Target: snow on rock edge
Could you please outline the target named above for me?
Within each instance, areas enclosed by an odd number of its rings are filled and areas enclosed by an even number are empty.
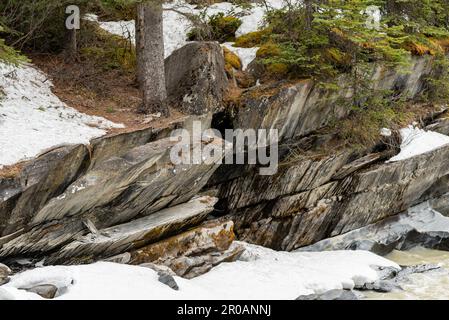
[[[10,282],[0,288],[0,299],[41,299],[41,297],[19,289],[41,284],[54,284],[63,288],[62,293],[57,299],[65,300],[132,299],[148,300],[187,299],[199,300],[204,299],[236,299],[240,300],[257,299],[294,299],[301,295],[323,292],[334,289],[353,289],[355,285],[360,285],[378,280],[378,275],[372,266],[400,268],[397,264],[369,252],[363,251],[297,252],[278,252],[262,247],[241,243],[246,247],[246,251],[240,261],[221,264],[206,274],[191,280],[174,277],[181,290],[175,291],[160,283],[156,273],[149,268],[103,262],[88,265],[72,266],[57,266],[38,268],[13,276]]]
[[[409,126],[409,127],[401,129],[400,133],[402,137],[401,150],[399,154],[389,160],[388,162],[393,162],[400,161],[411,158],[415,156],[429,152],[437,149],[449,144],[449,136],[444,135],[436,132],[430,131],[426,131],[422,129],[417,128],[413,126]]]

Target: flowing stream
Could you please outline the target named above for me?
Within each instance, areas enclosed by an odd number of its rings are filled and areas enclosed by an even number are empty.
[[[410,266],[424,264],[440,265],[441,269],[421,274],[413,274],[409,276],[409,281],[400,282],[400,286],[405,290],[386,293],[365,293],[366,299],[386,300],[406,300],[415,299],[419,300],[440,299],[449,299],[449,252],[420,248],[416,248],[409,251],[394,251],[385,257],[403,266]]]

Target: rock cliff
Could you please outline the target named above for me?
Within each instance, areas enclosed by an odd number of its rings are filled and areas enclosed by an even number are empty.
[[[309,152],[318,146],[328,146],[333,137],[323,130],[332,120],[345,118],[349,112],[335,103],[341,97],[350,97],[353,93],[350,88],[337,92],[324,89],[310,81],[256,86],[245,90],[236,109],[227,121],[230,127],[244,129],[278,129],[280,134],[280,168],[274,176],[260,176],[257,165],[221,165],[222,154],[210,165],[174,165],[170,159],[171,148],[176,142],[168,137],[174,129],[192,129],[192,120],[202,121],[204,129],[210,127],[213,113],[215,122],[222,115],[226,76],[220,46],[210,43],[191,43],[166,60],[171,101],[179,110],[200,116],[188,116],[161,129],[148,129],[108,136],[93,140],[90,145],[71,145],[57,147],[21,165],[18,175],[0,177],[0,261],[12,261],[18,257],[45,258],[46,264],[68,264],[89,262],[125,254],[115,258],[128,263],[158,263],[173,268],[178,275],[192,277],[205,272],[218,263],[236,259],[242,251],[231,244],[236,232],[238,239],[282,250],[293,250],[370,225],[397,215],[420,203],[431,201],[442,209],[449,207],[444,195],[449,192],[447,182],[449,175],[449,145],[399,162],[385,162],[399,150],[390,139],[380,138],[376,146],[358,150],[348,147],[330,149],[320,154]],[[400,73],[380,67],[373,69],[372,78],[375,87],[406,93],[411,102],[425,90],[425,77],[433,71],[431,58],[414,59],[409,73]],[[431,129],[446,133],[449,127],[443,113],[432,113],[425,120]],[[213,144],[227,146],[224,140],[217,136],[189,148]],[[221,215],[217,228],[209,225],[198,226],[206,220]],[[292,157],[291,149],[297,147],[304,151]],[[193,53],[196,58],[191,64],[185,63]],[[173,257],[164,256],[164,250],[174,252]],[[183,61],[184,68],[180,73],[175,72]]]

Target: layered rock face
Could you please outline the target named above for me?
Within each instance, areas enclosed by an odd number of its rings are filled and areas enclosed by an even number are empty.
[[[287,151],[291,146],[318,145],[329,138],[319,131],[332,120],[346,117],[349,111],[335,106],[339,98],[348,98],[353,94],[351,88],[340,92],[326,91],[309,81],[255,87],[247,90],[232,118],[233,126],[240,129],[278,129],[281,143],[280,168],[274,176],[261,176],[257,165],[219,165],[220,161],[229,150],[229,145],[219,137],[210,137],[189,146],[189,151],[212,144],[225,149],[225,154],[217,155],[212,163],[203,165],[187,164],[175,165],[171,160],[171,149],[179,141],[168,138],[173,129],[193,129],[193,120],[201,120],[204,129],[210,127],[211,112],[221,110],[226,82],[222,51],[217,43],[190,43],[166,60],[168,89],[173,106],[188,113],[201,115],[186,118],[161,129],[148,129],[94,139],[89,146],[73,145],[55,148],[24,164],[18,176],[0,178],[0,262],[20,257],[45,258],[46,264],[71,264],[84,263],[112,257],[125,263],[161,265],[171,268],[178,275],[189,278],[200,275],[219,263],[236,260],[243,250],[232,244],[235,231],[239,239],[281,250],[292,250],[372,224],[405,211],[411,206],[430,200],[443,209],[449,207],[443,195],[448,194],[449,164],[446,160],[449,154],[449,146],[399,162],[385,163],[397,150],[383,148],[358,152],[344,148],[321,155],[292,157]],[[376,87],[406,93],[411,99],[423,92],[424,79],[431,71],[431,60],[422,58],[414,60],[411,73],[401,74],[381,68],[374,70],[372,78]],[[201,225],[213,210],[227,216],[217,222]],[[448,124],[443,120],[435,123],[436,129],[446,131]],[[189,56],[195,57],[190,63],[185,62]]]
[[[414,205],[427,199],[427,194],[449,174],[449,165],[446,160],[449,154],[449,146],[407,160],[392,163],[376,162],[346,176],[340,174],[342,168],[351,162],[350,152],[315,160],[301,160],[282,168],[275,176],[267,177],[259,176],[255,170],[245,176],[237,178],[221,185],[220,197],[222,202],[229,210],[231,219],[236,223],[236,231],[240,239],[283,250],[290,250],[311,244],[325,238],[341,234],[370,224],[399,213]]]
[[[205,196],[193,199],[187,203],[164,209],[145,217],[133,220],[129,222],[98,230],[91,228],[90,233],[70,243],[51,255],[46,259],[46,263],[53,264],[77,264],[81,262],[91,262],[100,259],[104,257],[108,257],[142,247],[149,243],[153,243],[166,237],[180,232],[198,224],[205,220],[208,214],[212,211],[217,199]]]
[[[227,217],[235,222],[238,239],[282,250],[291,250],[312,244],[323,239],[345,233],[403,212],[411,206],[429,199],[435,188],[448,188],[442,185],[449,173],[449,166],[446,160],[449,154],[449,147],[446,147],[399,162],[385,163],[397,150],[387,148],[357,152],[350,149],[329,150],[324,155],[287,157],[281,151],[279,172],[272,176],[259,176],[256,166],[226,166],[219,169],[209,183],[209,187],[219,189],[219,211],[228,213]],[[309,143],[319,145],[330,138],[318,131],[332,119],[344,118],[348,110],[337,110],[334,103],[339,98],[353,95],[350,89],[336,93],[330,93],[313,85],[309,80],[298,84],[285,84],[270,91],[268,87],[249,90],[245,95],[234,119],[234,126],[241,128],[271,128],[280,130],[280,144],[303,147]],[[432,72],[432,59],[415,59],[410,74],[401,74],[379,67],[373,74],[374,87],[393,90],[405,94],[411,99],[420,95],[425,87],[425,77]]]
[[[449,250],[449,218],[442,215],[431,207],[430,202],[425,202],[400,214],[350,232],[332,238],[326,239],[312,245],[299,249],[303,251],[347,250],[367,250],[382,255],[388,254],[393,250],[407,250],[417,246],[420,246],[432,249]]]
[[[211,127],[212,112],[222,108],[224,90],[227,84],[221,47],[214,43],[191,43],[173,54],[166,61],[168,96],[170,106],[188,114],[183,118],[158,129],[151,128],[93,139],[89,145],[70,145],[57,147],[22,165],[18,176],[0,178],[0,261],[6,260],[11,261],[18,257],[46,258],[46,264],[70,264],[94,261],[137,249],[185,231],[202,223],[213,209],[217,198],[198,195],[229,150],[229,144],[215,136],[193,139],[193,129],[199,121],[203,130]],[[210,157],[202,164],[191,162],[174,164],[172,151],[174,146],[180,145],[181,136],[171,137],[176,129],[186,129],[193,141],[185,147],[176,149],[179,157],[184,157],[183,153],[191,154],[206,147],[217,147],[224,152]]]
[[[82,259],[112,255],[128,249],[141,240],[143,245],[181,231],[202,221],[213,208],[215,200],[206,198],[192,202],[188,202],[202,189],[218,166],[213,162],[208,165],[173,164],[170,158],[171,147],[179,142],[171,138],[163,138],[172,129],[126,133],[118,136],[101,138],[93,142],[90,150],[82,145],[56,148],[26,164],[17,177],[2,179],[1,220],[0,257],[33,256],[46,255],[50,251],[55,252],[48,262],[71,263],[73,258]],[[191,148],[200,148],[207,144],[226,146],[220,138],[213,138],[206,141],[200,141],[198,146],[192,143]],[[172,128],[178,127],[190,127],[191,118],[181,123],[173,124]],[[142,222],[141,230],[135,224],[129,225],[123,224],[133,220]],[[175,207],[171,211],[154,214],[167,207]],[[220,154],[214,161],[222,159]],[[61,252],[56,251],[64,246]]]

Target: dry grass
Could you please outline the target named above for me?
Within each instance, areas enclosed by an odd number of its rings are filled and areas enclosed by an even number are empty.
[[[0,169],[0,179],[12,179],[17,177],[20,173],[24,165],[24,163],[20,163],[16,164],[8,166],[4,166],[4,167]]]

